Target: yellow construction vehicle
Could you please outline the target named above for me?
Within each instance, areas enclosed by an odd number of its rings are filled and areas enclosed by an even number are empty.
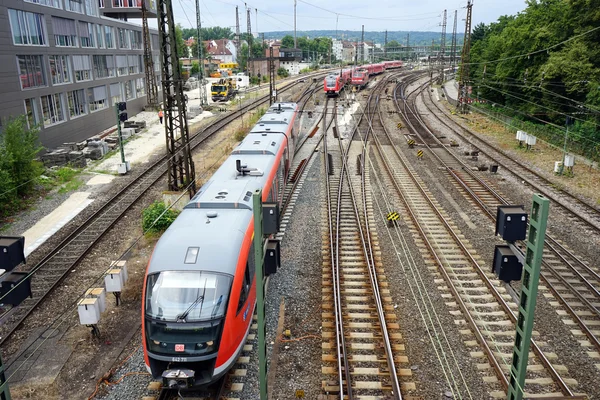
[[[233,98],[237,94],[236,81],[232,78],[226,79],[219,79],[219,81],[211,83],[211,97],[213,101],[227,101]]]

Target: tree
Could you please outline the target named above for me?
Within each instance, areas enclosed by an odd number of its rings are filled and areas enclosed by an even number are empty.
[[[478,41],[483,40],[487,33],[489,29],[484,23],[478,23],[474,28],[471,34],[471,43],[472,45]]]
[[[198,74],[200,70],[199,63],[198,61],[193,61],[191,71],[190,71],[192,75]]]
[[[400,46],[399,42],[395,40],[392,40],[388,42],[385,47],[388,48],[393,48],[400,47]]]
[[[177,53],[178,58],[188,58],[187,47],[183,38],[183,33],[182,28],[180,24],[177,24],[175,28],[176,39]]]
[[[281,47],[284,48],[294,48],[294,40],[293,36],[289,35],[287,35],[283,37],[281,41]]]
[[[39,144],[39,131],[36,127],[28,129],[26,117],[22,115],[18,117],[10,119],[6,121],[4,130],[0,135],[0,171],[3,171],[0,175],[1,180],[7,179],[9,186],[11,183],[15,194],[20,196],[26,194],[34,185],[35,181],[41,174],[43,169],[41,163],[36,160],[38,153],[43,149]],[[1,194],[7,190],[0,190]],[[3,182],[6,188],[6,182]]]

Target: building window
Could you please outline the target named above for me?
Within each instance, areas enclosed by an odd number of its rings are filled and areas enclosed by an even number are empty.
[[[83,0],[65,0],[65,10],[75,12],[79,13],[83,13]]]
[[[134,85],[134,81],[132,80],[130,80],[123,83],[123,84],[125,88],[125,96],[126,100],[130,100],[135,98]]]
[[[117,55],[116,58],[117,75],[119,76],[123,76],[128,74],[128,67],[127,56],[123,55]]]
[[[114,35],[114,28],[109,26],[105,26],[104,28],[105,34],[105,38],[106,48],[115,48]]]
[[[77,47],[77,35],[76,28],[74,20],[56,17],[52,17],[52,23],[53,27],[56,46]]]
[[[56,8],[62,8],[60,0],[26,0],[24,1],[36,4],[43,5]]]
[[[110,85],[110,92],[112,105],[114,105],[118,103],[123,101],[121,90],[121,84],[119,83],[115,83]]]
[[[44,126],[50,126],[65,121],[65,116],[63,111],[62,98],[62,94],[57,94],[47,95],[41,97],[41,101]]]
[[[132,30],[134,31],[130,31],[131,44],[131,48],[139,50],[143,49],[142,35],[142,31],[136,31]]]
[[[158,35],[152,34],[151,35],[151,50],[158,50],[159,48],[159,39]]]
[[[68,56],[54,55],[49,57],[50,68],[52,83],[54,85],[62,84],[71,82],[71,76]]]
[[[139,57],[136,55],[130,55],[128,56],[129,74],[136,74],[140,73]]]
[[[154,68],[155,72],[160,72],[161,66],[160,62],[160,58],[158,55],[154,55],[153,58],[154,64]]]
[[[106,88],[106,86],[97,86],[99,87],[87,88],[88,97],[88,101],[89,107],[90,112],[94,112],[108,107]]]
[[[117,28],[118,46],[121,49],[128,49],[130,48],[129,41],[129,32],[127,29],[121,28]]]
[[[102,25],[96,25],[96,31],[97,47],[100,48],[104,48],[104,29]]]
[[[143,0],[113,0],[113,7],[137,8],[141,8],[142,4],[141,1]]]
[[[115,73],[114,60],[112,55],[93,55],[93,64],[95,77],[96,79],[103,78],[114,77]]]
[[[25,56],[17,56],[20,80],[22,89],[26,89],[47,86],[44,67],[43,66],[43,56],[39,55],[29,55]]]
[[[87,55],[73,55],[73,62],[75,74],[75,78],[77,82],[84,81],[92,80],[92,74],[90,61],[90,57]]]
[[[9,18],[14,45],[46,45],[46,32],[43,14],[32,13],[18,10],[9,9]]]
[[[31,98],[32,99],[25,99],[24,104],[25,102],[25,108],[28,124],[30,129],[40,124],[40,120],[35,99]]]
[[[146,94],[145,89],[145,85],[144,78],[137,78],[135,82],[136,84],[136,97],[139,98],[145,95]]]
[[[81,47],[87,47],[89,48],[94,47],[94,28],[93,24],[85,22],[79,21],[79,35],[80,39]]]
[[[99,15],[98,1],[96,0],[85,0],[85,4],[86,12],[87,15],[94,16],[98,17]]]
[[[68,100],[68,105],[70,117],[72,119],[87,114],[86,100],[85,99],[84,89],[79,89],[81,90],[76,90],[69,92],[67,96]]]

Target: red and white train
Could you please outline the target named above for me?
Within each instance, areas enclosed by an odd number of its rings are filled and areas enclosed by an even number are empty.
[[[188,386],[205,386],[217,381],[233,366],[245,343],[251,324],[256,302],[255,270],[260,264],[255,262],[253,241],[254,231],[252,194],[258,187],[262,189],[263,201],[277,202],[281,205],[298,134],[297,103],[277,103],[272,105],[247,136],[209,180],[190,201],[156,244],[145,274],[142,304],[142,342],[146,367],[153,377]]]
[[[333,73],[329,75],[324,78],[324,91],[328,97],[337,96],[342,91],[347,84],[351,83],[352,77],[352,69],[344,69],[339,72]]]
[[[359,88],[363,88],[366,87],[372,77],[382,73],[387,70],[401,68],[403,64],[402,61],[387,61],[381,63],[364,65],[355,68],[342,70],[341,72],[328,75],[324,80],[324,92],[330,97],[339,95],[346,85],[350,84]]]

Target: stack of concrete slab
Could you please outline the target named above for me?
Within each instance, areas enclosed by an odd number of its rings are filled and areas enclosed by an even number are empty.
[[[61,167],[63,166],[70,165],[76,167],[85,167],[86,163],[85,158],[82,151],[79,151],[62,148],[60,148],[42,155],[41,159],[44,165],[48,167],[57,166]]]
[[[136,133],[136,129],[134,128],[122,128],[121,131],[121,135],[123,140],[125,140],[132,136]]]
[[[84,154],[86,158],[90,158],[96,160],[101,159],[109,151],[108,144],[102,140],[97,141],[89,141],[87,147],[83,150],[83,154]]]
[[[203,111],[202,107],[199,105],[191,105],[187,113],[187,117],[188,119],[192,119],[201,114]]]
[[[129,120],[131,121],[125,121],[124,126],[126,128],[134,128],[136,133],[145,128],[146,128],[146,122],[144,121],[133,121]]]

